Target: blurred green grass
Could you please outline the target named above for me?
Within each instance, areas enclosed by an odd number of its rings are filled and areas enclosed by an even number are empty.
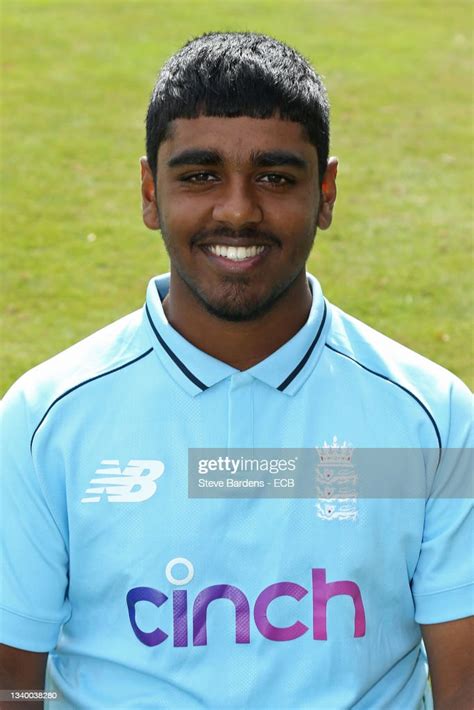
[[[3,116],[2,121],[2,182],[3,208],[1,251],[2,277],[2,392],[25,370],[113,320],[141,306],[149,277],[167,269],[167,258],[159,237],[141,224],[138,157],[144,153],[144,113],[156,74],[165,59],[191,37],[209,30],[254,30],[272,34],[301,50],[325,78],[332,104],[332,153],[340,156],[339,193],[334,226],[319,236],[309,266],[319,278],[329,299],[360,319],[455,372],[473,387],[472,361],[472,89],[472,5],[469,1],[349,0],[213,0],[142,1],[4,0],[2,11]]]

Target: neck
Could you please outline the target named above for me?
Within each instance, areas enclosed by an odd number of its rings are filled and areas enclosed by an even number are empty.
[[[269,356],[290,339],[301,329],[308,317],[312,301],[311,291],[305,273],[301,273],[293,283],[268,312],[254,320],[237,322],[227,321],[210,314],[178,276],[174,277],[171,271],[170,291],[163,302],[164,311],[169,322],[180,334],[199,349],[239,370],[246,370]]]

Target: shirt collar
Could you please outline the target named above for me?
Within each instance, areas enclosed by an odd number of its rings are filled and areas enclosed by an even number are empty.
[[[219,382],[239,372],[237,369],[209,355],[192,344],[170,325],[164,313],[162,302],[169,289],[169,273],[154,278],[149,282],[146,298],[144,321],[156,353],[173,379],[191,395],[195,396],[205,391]],[[246,371],[248,375],[285,394],[291,396],[298,390],[314,368],[321,354],[325,342],[330,320],[330,312],[322,293],[319,283],[312,274],[307,274],[312,293],[312,306],[306,323],[293,337],[268,357]]]

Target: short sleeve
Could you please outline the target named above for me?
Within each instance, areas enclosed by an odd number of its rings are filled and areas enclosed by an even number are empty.
[[[415,605],[415,620],[421,624],[438,623],[463,618],[474,614],[474,526],[473,501],[472,395],[462,383],[455,379],[451,395],[451,409],[449,430],[429,498],[426,503],[423,539],[419,558],[412,582],[412,589]]]
[[[66,541],[53,516],[48,503],[45,485],[35,468],[30,450],[31,426],[21,386],[17,383],[6,395],[0,406],[0,483],[2,523],[0,545],[1,568],[0,599],[0,639],[2,643],[21,649],[40,652],[49,651],[55,647],[61,626],[67,619],[70,612],[67,598],[68,556]]]

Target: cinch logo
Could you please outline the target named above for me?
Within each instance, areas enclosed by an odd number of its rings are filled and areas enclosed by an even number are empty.
[[[239,644],[250,644],[250,607],[248,599],[242,590],[235,586],[226,584],[211,585],[199,592],[194,600],[192,615],[193,637],[192,646],[207,646],[207,615],[210,604],[218,599],[229,599],[235,606],[235,642]],[[365,612],[359,587],[354,581],[343,581],[327,582],[325,568],[313,568],[311,572],[312,578],[312,610],[313,640],[327,640],[327,603],[333,597],[339,595],[347,595],[352,598],[354,605],[354,637],[364,637],[366,632]],[[295,639],[306,633],[310,628],[297,619],[293,625],[278,628],[269,621],[267,612],[272,601],[280,597],[287,596],[299,601],[309,593],[307,589],[297,583],[289,582],[278,582],[267,587],[259,594],[254,604],[253,615],[256,627],[262,636],[273,641],[287,641]],[[127,604],[130,622],[136,637],[144,644],[152,647],[161,644],[168,638],[168,633],[157,627],[154,631],[146,632],[139,628],[136,622],[136,603],[146,601],[160,608],[168,599],[168,596],[159,590],[149,587],[135,587],[127,593]],[[188,594],[186,590],[173,590],[173,646],[178,647],[188,647]],[[193,564],[184,558],[176,558],[167,564],[166,575],[169,582],[175,585],[181,586],[188,583],[194,576]],[[184,564],[189,572],[184,580],[176,579],[172,574],[172,567],[177,564]]]
[[[93,477],[90,482],[91,487],[86,489],[87,496],[81,499],[81,503],[98,503],[105,494],[107,500],[111,503],[135,503],[147,500],[156,492],[157,486],[155,482],[164,472],[164,464],[157,460],[130,460],[124,470],[120,468],[118,460],[102,460],[100,465],[107,468],[98,468],[95,473],[97,477]]]

